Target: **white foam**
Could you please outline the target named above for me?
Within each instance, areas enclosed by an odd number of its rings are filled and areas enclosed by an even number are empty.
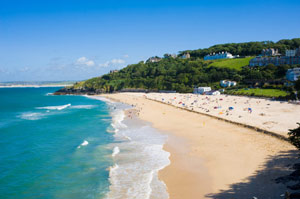
[[[168,195],[165,184],[158,179],[158,171],[165,167],[170,163],[169,158],[169,153],[163,150],[163,145],[165,141],[166,137],[157,133],[154,129],[146,125],[137,127],[128,126],[128,128],[119,130],[121,131],[116,134],[121,135],[125,135],[132,140],[129,141],[118,143],[118,148],[123,149],[118,155],[118,159],[116,159],[117,168],[114,167],[110,168],[110,191],[105,198],[109,199],[129,199],[134,198],[141,199],[167,199]]]
[[[112,112],[112,122],[111,126],[115,129],[115,132],[117,132],[121,129],[127,128],[127,127],[123,122],[123,121],[125,118],[125,114],[123,110],[119,110],[117,109]]]
[[[96,107],[96,105],[76,105],[71,107],[73,109],[91,109]]]
[[[112,155],[112,157],[115,157],[118,153],[119,155],[120,150],[118,146],[117,146],[115,147],[114,147]]]
[[[71,106],[71,104],[65,104],[67,105],[55,106],[50,106],[42,107],[38,107],[35,109],[40,109],[55,110],[62,110]]]
[[[81,148],[81,146],[85,146],[89,144],[89,142],[85,140],[84,139],[83,143],[82,143],[76,148]]]
[[[53,93],[47,93],[46,96],[54,95],[53,94]]]
[[[111,103],[115,103],[114,102],[104,97],[98,96],[92,96],[84,95],[84,96],[89,98],[98,100]]]
[[[169,198],[166,186],[158,177],[158,171],[170,164],[169,153],[163,150],[163,146],[166,140],[167,136],[159,134],[155,129],[148,125],[139,124],[124,123],[125,115],[124,110],[129,108],[131,106],[120,103],[116,103],[99,96],[87,96],[90,98],[96,99],[107,102],[112,107],[110,108],[112,120],[111,127],[107,128],[107,132],[114,133],[115,140],[118,142],[118,146],[115,146],[112,153],[112,157],[116,156],[119,158],[114,158],[115,164],[109,170],[110,191],[106,194],[106,199],[165,199]]]
[[[25,112],[27,113],[22,113],[19,117],[26,120],[38,120],[44,118],[45,114],[37,112]]]

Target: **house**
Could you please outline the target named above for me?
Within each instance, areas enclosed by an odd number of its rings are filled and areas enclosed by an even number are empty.
[[[220,95],[221,94],[220,91],[212,90],[213,91],[209,91],[204,94],[208,95]]]
[[[225,80],[221,80],[220,83],[221,86],[224,87],[231,87],[236,86],[237,83],[234,81]]]
[[[276,56],[280,55],[278,51],[278,49],[270,48],[268,49],[263,49],[261,52],[261,56]]]
[[[203,94],[207,92],[211,91],[211,87],[197,87],[199,88],[194,88],[194,89],[193,93],[196,94]]]
[[[187,52],[185,53],[180,57],[184,59],[189,59],[190,58],[190,54]]]
[[[297,81],[299,76],[300,76],[300,68],[295,68],[291,69],[288,69],[287,73],[286,74],[286,79],[290,81]]]
[[[164,58],[177,58],[177,55],[175,54],[166,54],[165,53]]]
[[[152,63],[159,62],[162,58],[155,56],[156,57],[151,57],[145,62],[150,63],[148,62]]]
[[[110,70],[110,74],[115,73],[116,73],[120,70]]]
[[[234,57],[231,53],[227,52],[221,52],[217,53],[212,53],[208,55],[204,56],[204,60],[208,60],[223,59],[227,59],[234,58]]]
[[[298,49],[290,50],[286,50],[285,56],[286,55],[288,57],[300,56],[300,48],[296,48]]]
[[[300,64],[300,56],[296,56],[290,57],[286,56],[276,57],[262,57],[258,56],[250,60],[249,65],[249,66],[253,67],[254,66],[265,66],[269,64],[274,64],[275,66],[282,65],[286,65],[284,64],[291,65]]]

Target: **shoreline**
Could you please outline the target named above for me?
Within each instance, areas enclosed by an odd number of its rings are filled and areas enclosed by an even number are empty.
[[[114,142],[109,145],[112,149],[112,153],[113,165],[108,168],[109,172],[109,181],[110,183],[109,190],[106,195],[106,198],[142,198],[163,199],[167,199],[168,197],[166,186],[163,182],[159,180],[158,173],[161,169],[166,167],[170,163],[169,158],[170,153],[164,150],[163,146],[167,138],[167,136],[161,133],[148,122],[140,119],[138,116],[138,111],[133,109],[130,105],[107,98],[96,96],[94,97],[86,96],[92,99],[103,101],[108,105],[110,114],[112,118],[111,124],[107,131],[108,132],[113,133]]]
[[[61,87],[72,86],[70,85],[11,85],[7,86],[0,86],[0,88],[36,88],[51,87]]]
[[[112,94],[108,95],[100,95],[113,100],[129,104],[142,109],[139,116],[141,119],[152,123],[153,127],[170,136],[163,148],[171,154],[170,158],[171,164],[160,171],[159,176],[166,184],[171,199],[213,198],[222,198],[222,196],[228,194],[232,197],[240,198],[257,196],[264,197],[269,196],[268,191],[277,196],[284,193],[286,189],[285,185],[275,183],[274,178],[279,177],[289,172],[289,168],[284,168],[284,171],[280,171],[275,168],[268,168],[268,163],[272,160],[279,162],[278,158],[283,154],[289,154],[289,159],[284,161],[285,164],[296,162],[295,157],[294,147],[285,141],[233,124],[213,118],[184,110],[138,96],[127,94]],[[225,191],[232,190],[234,186],[250,183],[249,187],[255,186],[257,188],[251,191],[245,190],[231,195]],[[264,173],[262,182],[256,182],[252,185],[252,179],[259,175],[260,173]],[[264,190],[260,189],[260,185],[264,187]],[[282,167],[287,165],[280,164]]]

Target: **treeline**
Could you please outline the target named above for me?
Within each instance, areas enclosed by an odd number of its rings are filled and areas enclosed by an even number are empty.
[[[211,86],[216,89],[220,88],[219,81],[225,79],[235,80],[241,85],[246,85],[265,82],[281,82],[285,77],[286,71],[291,67],[287,65],[281,66],[270,65],[263,67],[259,67],[253,68],[245,67],[240,71],[234,69],[213,67],[208,67],[210,62],[206,62],[201,59],[192,60],[188,59],[172,58],[168,58],[155,63],[146,63],[142,62],[130,65],[118,72],[104,75],[100,77],[90,79],[83,82],[76,83],[74,86],[75,89],[85,89],[91,91],[109,92],[118,91],[125,88],[138,88],[154,90],[174,90],[178,92],[191,92],[195,86]]]
[[[256,42],[236,43],[231,43],[215,45],[208,48],[195,50],[191,50],[181,51],[180,53],[181,55],[187,52],[189,52],[192,58],[198,58],[196,57],[202,58],[206,55],[212,53],[216,52],[215,53],[225,51],[229,52],[234,55],[247,56],[255,56],[261,54],[262,49],[271,48],[278,49],[280,53],[284,55],[286,49],[295,49],[299,47],[300,45],[300,38],[290,39],[292,40],[284,39],[277,42],[269,41]]]
[[[235,80],[242,86],[249,85],[266,84],[264,83],[273,84],[281,83],[284,81],[286,72],[291,66],[275,66],[271,64],[267,66],[250,68],[246,66],[241,70],[232,69],[224,67],[215,67],[209,66],[210,61],[203,61],[203,56],[211,52],[228,51],[234,54],[238,54],[243,56],[258,55],[263,48],[278,48],[282,54],[285,49],[293,49],[300,46],[300,38],[288,40],[281,40],[275,43],[270,41],[262,42],[255,42],[215,45],[209,48],[190,51],[192,58],[190,59],[173,58],[171,57],[165,58],[158,62],[153,63],[143,62],[143,61],[136,64],[129,65],[118,72],[108,74],[77,83],[69,89],[74,89],[92,92],[110,92],[119,91],[125,88],[135,88],[155,90],[174,90],[178,92],[191,92],[195,86],[211,86],[216,89],[219,88],[219,81],[225,79]]]

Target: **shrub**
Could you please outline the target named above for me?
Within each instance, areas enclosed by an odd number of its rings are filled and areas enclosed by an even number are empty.
[[[288,136],[288,138],[292,144],[298,148],[300,150],[300,123],[296,123],[299,125],[299,127],[295,129],[290,129],[288,133],[289,138]]]

